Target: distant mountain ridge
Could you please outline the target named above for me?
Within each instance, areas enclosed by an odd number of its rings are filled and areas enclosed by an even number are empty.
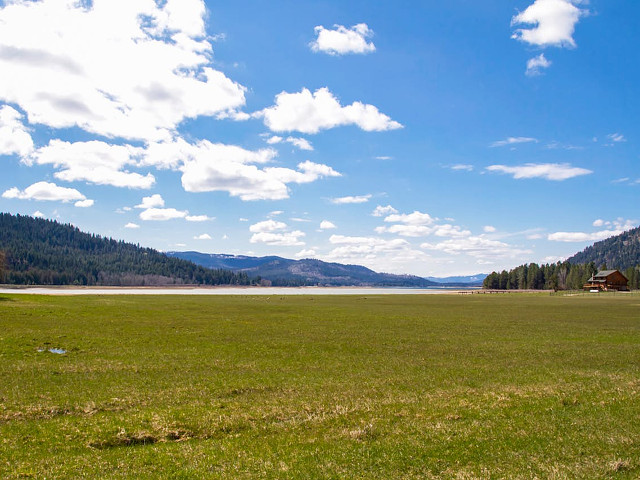
[[[484,276],[480,275],[478,279],[468,282],[455,280],[463,277],[454,277],[449,283],[437,282],[431,279],[410,275],[400,275],[376,272],[363,266],[332,263],[314,259],[294,260],[276,256],[254,257],[249,256],[220,254],[208,254],[192,251],[186,252],[167,252],[168,256],[184,259],[209,268],[223,268],[261,278],[276,286],[285,285],[371,286],[423,287],[481,285]]]
[[[598,267],[605,265],[609,268],[624,270],[640,264],[640,227],[636,227],[621,234],[595,243],[569,258],[568,261],[572,264],[586,264],[592,262]]]

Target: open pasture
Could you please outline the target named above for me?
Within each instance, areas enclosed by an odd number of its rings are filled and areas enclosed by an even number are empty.
[[[640,474],[640,299],[637,295],[561,297],[544,294],[511,295],[345,296],[93,296],[71,297],[0,295],[0,478],[333,478],[390,479],[429,478],[637,478]]]

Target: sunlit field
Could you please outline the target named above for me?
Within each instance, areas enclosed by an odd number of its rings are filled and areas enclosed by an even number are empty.
[[[640,474],[640,295],[552,296],[548,294],[385,296],[99,296],[69,297],[0,295],[0,478],[337,478],[354,479],[455,478],[637,478]]]

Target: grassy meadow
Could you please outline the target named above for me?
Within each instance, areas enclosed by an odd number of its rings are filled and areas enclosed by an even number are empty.
[[[640,295],[551,296],[547,294],[507,295],[315,296],[60,296],[0,295],[0,478],[212,478],[216,479],[281,478],[388,479],[483,478],[640,478]]]

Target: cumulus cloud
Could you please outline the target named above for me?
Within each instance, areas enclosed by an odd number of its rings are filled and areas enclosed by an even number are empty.
[[[351,196],[339,197],[330,199],[330,202],[337,205],[350,204],[356,204],[365,203],[369,201],[372,196],[370,193],[365,195],[355,196]]]
[[[317,90],[312,94],[310,90],[304,88],[301,92],[295,93],[282,92],[276,96],[275,105],[253,114],[256,118],[263,118],[265,125],[273,132],[297,131],[309,134],[314,134],[322,130],[348,125],[355,125],[366,131],[384,131],[402,128],[402,125],[379,111],[376,106],[355,102],[350,105],[342,106],[337,98],[325,87]]]
[[[303,259],[304,258],[312,258],[316,256],[317,252],[313,249],[304,249],[294,254],[295,258]]]
[[[154,208],[159,207],[164,207],[165,203],[163,197],[159,194],[154,194],[150,196],[143,197],[141,203],[135,206],[135,208],[146,209]]]
[[[131,229],[139,229],[140,227],[139,225],[131,222],[128,222],[124,227],[124,228]]]
[[[0,108],[0,155],[7,155],[16,154],[21,156],[25,156],[33,150],[33,141],[29,132],[22,122],[23,115],[12,107],[5,105]]]
[[[572,166],[566,163],[560,164],[553,163],[551,164],[538,164],[528,163],[520,166],[492,165],[486,168],[489,171],[512,175],[516,179],[520,179],[541,178],[554,181],[561,181],[576,177],[593,173],[591,170]]]
[[[490,225],[487,225],[483,227],[483,231],[486,233],[492,233],[496,232],[496,228],[495,227]]]
[[[305,236],[304,232],[297,230],[296,231],[275,233],[273,232],[264,232],[254,233],[250,239],[250,243],[264,243],[273,246],[301,246],[306,244],[299,238]]]
[[[448,239],[438,243],[423,243],[420,247],[429,250],[441,251],[451,255],[465,254],[473,257],[482,259],[491,258],[514,258],[520,255],[533,253],[529,250],[525,250],[514,247],[501,241],[488,239],[483,236],[467,236],[465,237]]]
[[[210,235],[205,233],[194,237],[194,240],[211,240],[212,238]]]
[[[395,208],[390,205],[384,206],[378,205],[374,210],[371,215],[375,217],[381,217],[387,215],[398,213],[398,212]]]
[[[145,175],[125,170],[125,166],[137,164],[138,158],[142,153],[142,149],[126,145],[113,145],[100,141],[78,142],[72,143],[54,139],[46,146],[38,149],[22,160],[27,164],[52,165],[60,170],[53,175],[57,178],[68,182],[83,181],[95,184],[132,188],[149,189],[155,182],[154,176],[149,173]]]
[[[496,141],[489,146],[494,147],[499,147],[517,144],[525,143],[538,142],[538,140],[534,138],[528,137],[509,137],[504,140]]]
[[[31,215],[35,218],[45,218],[45,215],[41,212],[38,210]]]
[[[402,223],[408,225],[430,225],[434,223],[435,219],[427,213],[424,213],[416,210],[410,214],[393,214],[386,217],[383,221],[390,223]]]
[[[77,190],[72,188],[61,187],[53,183],[41,181],[33,184],[22,191],[15,187],[5,191],[2,195],[3,198],[12,199],[45,201],[59,201],[65,203],[72,202],[78,202],[80,206],[91,206],[86,204],[86,197]]]
[[[148,208],[140,213],[139,218],[145,221],[166,221],[174,219],[184,218],[188,215],[188,211],[180,211],[174,208]]]
[[[528,76],[536,76],[541,74],[543,69],[549,68],[553,63],[546,58],[542,52],[541,54],[528,60],[525,74]]]
[[[573,37],[576,25],[582,16],[587,14],[586,10],[580,9],[577,5],[583,2],[580,0],[536,0],[529,7],[512,18],[511,25],[531,25],[531,28],[521,28],[516,30],[511,38],[539,47],[555,46],[560,47],[575,47],[576,43]]]
[[[607,227],[599,231],[587,233],[588,232],[555,232],[548,235],[548,240],[562,242],[593,242],[603,240],[610,237],[618,235],[628,230],[635,228],[637,221],[619,218],[613,221],[606,221],[599,219],[593,222],[593,227]]]
[[[214,220],[215,218],[207,216],[208,215],[187,215],[185,218],[186,221],[191,222],[204,222]]]
[[[365,54],[375,52],[375,45],[367,40],[373,36],[373,32],[366,23],[361,23],[348,28],[341,25],[334,25],[333,31],[322,26],[315,26],[316,40],[310,44],[312,51],[326,53],[330,55],[359,54]]]
[[[81,208],[88,208],[94,205],[95,201],[92,199],[86,199],[84,200],[80,200],[74,203],[74,206]]]
[[[320,224],[320,229],[322,230],[335,229],[338,227],[332,222],[327,220],[323,220]]]
[[[272,136],[267,139],[267,143],[271,145],[280,143],[285,142],[289,143],[301,150],[309,151],[313,151],[314,149],[310,142],[306,138],[294,137],[290,136],[285,138],[278,136]]]
[[[287,228],[287,224],[283,222],[276,221],[271,219],[262,221],[252,225],[249,228],[250,232],[255,233],[273,232],[276,231],[283,230]]]
[[[308,151],[312,151],[314,150],[312,145],[311,144],[308,140],[304,138],[292,137],[288,137],[285,141],[289,143],[290,143],[296,147],[301,150]]]
[[[289,198],[289,183],[309,183],[325,177],[335,177],[341,174],[328,166],[307,161],[297,164],[297,170],[280,167],[263,167],[257,166],[270,162],[277,156],[277,152],[271,148],[250,151],[235,145],[215,144],[205,139],[192,145],[180,138],[170,142],[162,142],[151,145],[141,160],[143,164],[155,165],[161,168],[170,168],[182,171],[182,185],[186,192],[201,192],[224,191],[243,200],[272,200]]]
[[[211,67],[212,47],[205,30],[206,9],[203,0],[169,0],[165,2],[113,0],[94,0],[90,2],[51,0],[34,1],[14,0],[0,8],[0,68],[4,79],[0,84],[0,100],[17,105],[27,113],[29,123],[46,125],[55,128],[79,127],[85,131],[105,136],[150,141],[169,137],[184,119],[202,116],[227,116],[245,104],[245,88]]]
[[[259,222],[250,226],[249,229],[253,234],[250,240],[251,243],[264,243],[268,245],[279,246],[298,246],[306,244],[299,238],[305,236],[304,232],[298,230],[292,231],[287,231],[288,227],[286,223],[271,219]]]

